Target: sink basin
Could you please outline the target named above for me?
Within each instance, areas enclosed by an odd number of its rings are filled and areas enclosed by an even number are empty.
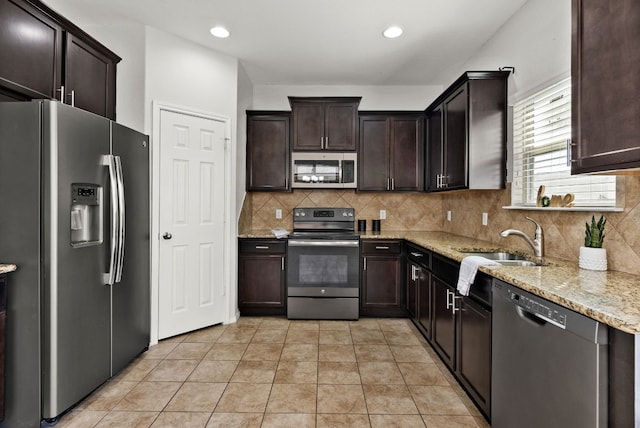
[[[526,259],[525,257],[518,254],[507,252],[462,252],[467,256],[478,256],[497,261],[525,261]]]
[[[502,265],[509,266],[541,266],[541,264],[533,261],[527,260],[495,260]]]
[[[541,264],[527,259],[523,256],[518,254],[507,252],[473,252],[463,251],[462,253],[466,256],[478,256],[483,257],[487,259],[493,260],[503,265],[508,266],[540,266]]]

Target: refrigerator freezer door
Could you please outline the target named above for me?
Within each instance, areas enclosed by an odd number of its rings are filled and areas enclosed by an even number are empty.
[[[44,139],[43,164],[44,178],[43,182],[44,226],[43,238],[44,271],[42,315],[43,319],[43,402],[42,419],[54,418],[87,395],[110,377],[110,287],[103,285],[103,274],[106,270],[108,239],[93,245],[75,247],[71,245],[72,215],[72,190],[77,182],[97,186],[104,194],[108,194],[107,171],[101,163],[102,155],[109,153],[109,120],[56,102],[43,102]],[[101,198],[102,209],[100,215],[104,216],[109,204],[109,198]],[[110,236],[108,223],[103,217],[104,237]]]
[[[150,205],[149,144],[147,136],[112,121],[112,154],[120,159],[124,186],[125,225],[124,254],[121,279],[112,286],[112,376],[117,373],[139,354],[148,347],[150,338]]]
[[[40,184],[41,120],[41,104],[34,102],[0,102],[0,204],[0,260],[10,260],[18,265],[19,269],[12,273],[8,304],[9,323],[7,323],[5,365],[5,420],[0,425],[5,427],[38,426],[40,419],[41,402],[40,375],[40,354],[41,324],[39,315],[41,298],[40,284],[41,274]]]

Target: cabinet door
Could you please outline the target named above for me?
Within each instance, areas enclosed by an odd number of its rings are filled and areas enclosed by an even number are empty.
[[[431,191],[438,190],[439,176],[443,174],[442,160],[443,154],[442,146],[443,142],[442,115],[442,106],[436,108],[427,115],[427,154],[426,158],[427,170],[425,176],[427,177],[426,188]]]
[[[65,102],[74,106],[115,120],[115,97],[116,93],[115,82],[116,65],[117,59],[112,58],[70,33],[67,34],[65,65]]]
[[[324,104],[319,102],[297,102],[292,106],[293,124],[293,150],[304,151],[317,151],[323,149],[324,141]]]
[[[247,115],[247,173],[246,185],[248,191],[288,191],[290,179],[290,120],[288,115]]]
[[[325,104],[325,142],[324,149],[329,150],[356,151],[356,135],[357,105],[354,103],[348,103],[333,102]]]
[[[59,98],[58,90],[62,83],[62,75],[63,30],[59,24],[26,2],[18,0],[2,0],[0,4],[0,85],[30,98]],[[19,98],[12,96],[8,98]]]
[[[446,189],[452,189],[463,188],[467,186],[467,144],[468,140],[467,103],[467,88],[465,83],[459,91],[455,93],[444,102],[444,163],[445,185]]]
[[[572,174],[610,170],[640,166],[640,144],[637,139],[640,132],[640,103],[638,99],[640,84],[638,73],[640,66],[640,50],[637,45],[640,38],[640,3],[636,0],[603,0],[595,1],[573,0],[572,63],[572,137],[574,145],[572,149]]]
[[[381,316],[406,316],[406,312],[403,306],[403,296],[402,289],[403,279],[401,258],[397,256],[365,256],[363,262],[362,290],[361,301],[361,311],[364,315]]]
[[[432,297],[433,301],[432,324],[432,341],[434,348],[447,364],[450,368],[454,369],[455,355],[455,318],[450,305],[452,299],[451,295],[454,291],[453,288],[436,277],[432,277]]]
[[[418,292],[417,290],[418,298],[418,320],[419,324],[425,332],[425,336],[430,340],[432,336],[432,313],[433,309],[432,302],[432,298],[431,273],[425,269],[419,269]]]
[[[406,308],[410,318],[414,319],[418,319],[419,315],[419,308],[418,304],[419,294],[419,284],[421,268],[415,263],[408,261],[406,267]]]
[[[391,151],[390,162],[391,190],[404,191],[422,191],[424,187],[424,148],[423,121],[422,117],[415,117],[413,118],[392,118],[390,125],[390,147]]]
[[[360,140],[358,162],[359,175],[358,184],[358,190],[377,191],[383,191],[388,190],[389,178],[389,153],[388,122],[386,116],[361,116],[359,121],[360,125]]]
[[[491,367],[491,312],[469,298],[465,297],[457,302],[460,306],[458,321],[456,371],[458,377],[475,400],[482,408],[486,414],[490,415]]]
[[[279,314],[284,314],[285,303],[284,270],[285,263],[284,255],[242,254],[239,256],[238,287],[238,304],[240,309],[243,314],[256,313],[251,310],[262,309],[279,309]]]

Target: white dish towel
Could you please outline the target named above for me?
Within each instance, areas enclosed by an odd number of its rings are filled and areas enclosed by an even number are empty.
[[[479,266],[492,266],[501,265],[497,262],[480,256],[468,256],[463,259],[461,263],[457,287],[458,292],[462,295],[466,296],[469,294],[469,290],[475,278]]]

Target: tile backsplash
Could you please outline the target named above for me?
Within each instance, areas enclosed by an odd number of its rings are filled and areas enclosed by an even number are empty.
[[[279,228],[291,230],[293,207],[354,207],[357,219],[368,219],[367,228],[371,229],[371,219],[379,219],[379,210],[386,210],[387,219],[380,222],[382,230],[408,230],[443,231],[493,242],[497,245],[530,252],[529,246],[519,237],[500,238],[499,231],[508,228],[519,229],[533,237],[534,227],[524,216],[529,216],[541,224],[544,231],[545,255],[578,262],[579,247],[583,244],[585,222],[590,221],[592,214],[599,218],[600,212],[519,210],[509,210],[501,208],[510,204],[510,189],[484,191],[468,190],[429,194],[401,193],[358,193],[353,190],[296,190],[292,193],[274,192],[247,193],[238,226],[239,234],[251,230]],[[609,269],[640,274],[640,177],[636,176],[619,177],[619,199],[624,200],[625,211],[604,213],[607,219],[604,246],[608,251]],[[482,226],[482,213],[488,213],[488,226]],[[275,219],[275,209],[282,209],[283,219]],[[451,211],[451,221],[446,220],[447,211]]]

